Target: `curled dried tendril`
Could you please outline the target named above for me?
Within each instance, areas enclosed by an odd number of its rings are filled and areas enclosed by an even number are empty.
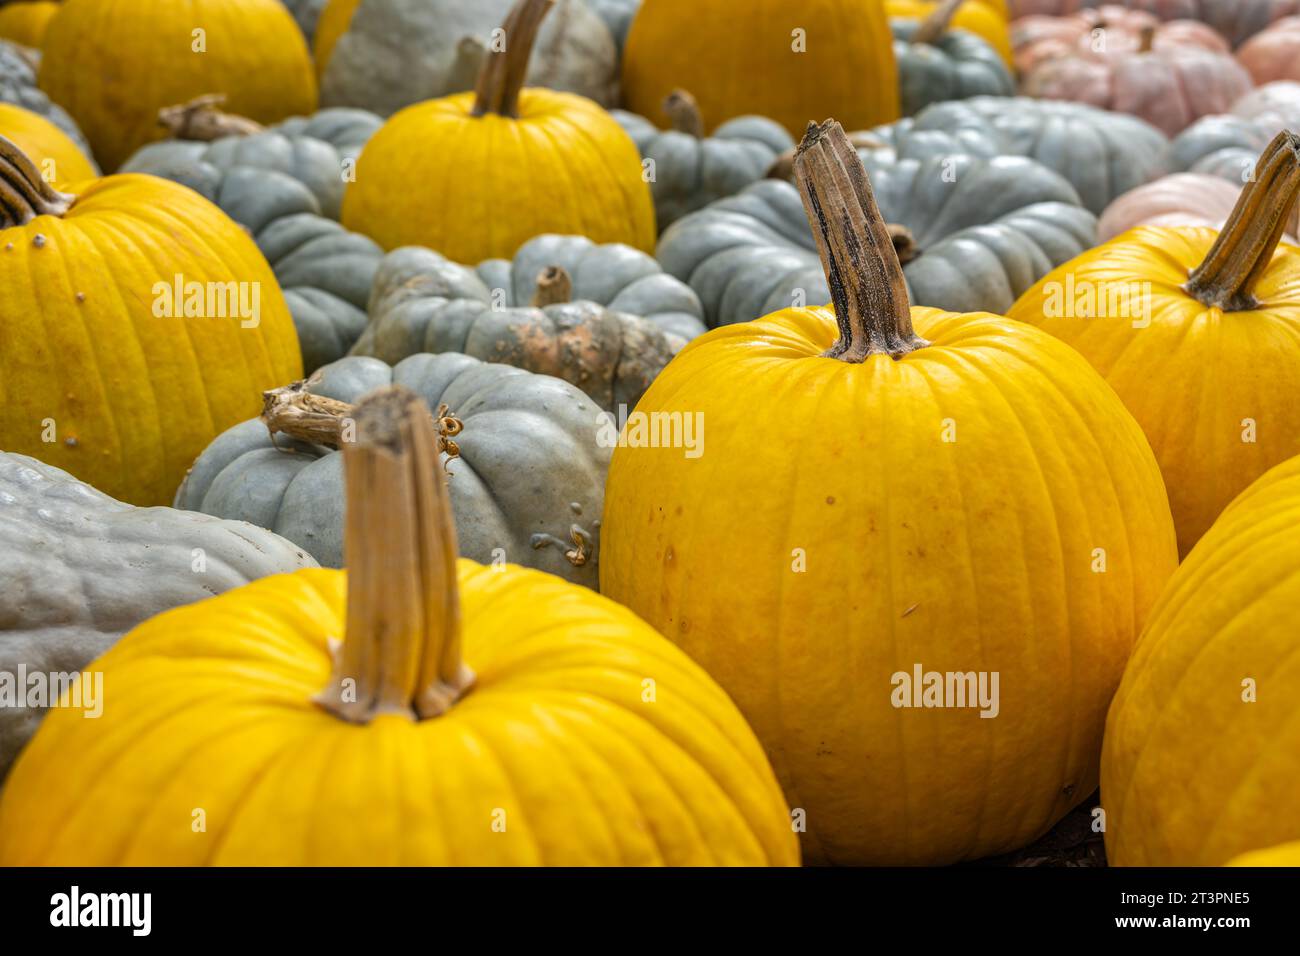
[[[535,551],[550,546],[557,546],[564,549],[564,557],[575,567],[581,567],[587,564],[594,552],[594,544],[591,534],[576,524],[570,526],[569,535],[572,547],[566,541],[549,534],[541,533],[533,534],[529,542]]]

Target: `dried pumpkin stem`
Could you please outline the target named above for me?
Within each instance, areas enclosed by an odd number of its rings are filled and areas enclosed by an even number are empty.
[[[247,136],[261,131],[265,128],[255,121],[238,115],[222,111],[219,107],[226,102],[226,95],[218,93],[199,96],[185,103],[162,108],[158,115],[159,124],[167,130],[170,138],[177,140],[208,142],[228,136]]]
[[[42,177],[33,163],[15,143],[0,134],[0,229],[24,225],[41,215],[63,216],[71,209],[76,200],[75,196],[54,190]]]
[[[1140,27],[1137,52],[1142,53],[1150,53],[1154,48],[1157,29],[1154,24],[1146,24]]]
[[[490,51],[479,74],[472,116],[481,116],[490,113],[517,119],[519,98],[524,84],[532,51],[542,22],[553,6],[556,0],[518,0],[501,27],[506,42],[503,49]]]
[[[910,41],[913,44],[925,44],[932,45],[942,38],[948,31],[954,16],[964,0],[942,0],[921,23],[914,33]]]
[[[488,54],[487,49],[482,40],[475,36],[463,36],[457,44],[455,58],[448,74],[445,88],[448,93],[452,93],[475,89]]]
[[[444,714],[472,685],[474,676],[461,659],[460,611],[456,571],[456,535],[445,481],[435,479],[439,440],[422,399],[408,389],[394,385],[366,397],[356,406],[357,440],[345,446],[343,464],[347,493],[344,548],[348,571],[346,637],[338,651],[329,685],[316,699],[321,706],[345,720],[364,724],[380,714],[405,714],[422,720]]]
[[[671,129],[691,136],[701,140],[705,135],[704,121],[697,101],[693,95],[682,89],[676,89],[665,98],[664,111],[669,120]]]
[[[929,344],[914,334],[905,280],[890,230],[878,210],[866,171],[851,141],[837,122],[829,120],[819,126],[810,123],[794,162],[795,175],[821,256],[839,327],[839,337],[825,356],[847,362],[862,362],[874,354],[887,354],[896,358]]]
[[[1253,289],[1268,267],[1300,196],[1300,136],[1284,130],[1266,147],[1256,167],[1254,178],[1244,186],[1233,211],[1204,260],[1191,274],[1182,289],[1205,304],[1228,312],[1254,309],[1258,304]]]
[[[299,441],[338,449],[354,441],[356,433],[356,406],[346,402],[314,394],[309,389],[318,381],[314,377],[263,392],[263,410],[260,417],[274,440],[278,433]],[[452,439],[463,430],[463,423],[451,414],[444,403],[431,419],[439,437],[439,451],[446,453],[450,461],[459,455],[459,447]]]
[[[765,178],[781,179],[792,183],[794,176],[794,161],[798,147],[796,146],[780,154],[773,162],[765,174]],[[846,134],[855,148],[872,150],[886,147],[888,144],[870,131],[854,131]]]
[[[535,293],[530,304],[534,307],[539,308],[572,302],[572,280],[567,271],[559,266],[548,266],[538,273]]]

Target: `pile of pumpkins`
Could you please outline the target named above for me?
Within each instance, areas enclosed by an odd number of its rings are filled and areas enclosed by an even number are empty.
[[[0,865],[942,865],[1016,853],[1080,810],[1113,865],[1300,865],[1300,417],[1300,135],[1300,3],[1211,0],[709,0],[0,0],[0,784]]]

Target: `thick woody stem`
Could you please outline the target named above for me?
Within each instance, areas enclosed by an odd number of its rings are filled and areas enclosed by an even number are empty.
[[[364,398],[356,407],[357,440],[343,448],[346,488],[345,555],[348,572],[346,636],[337,652],[329,684],[316,699],[318,704],[344,720],[363,724],[382,714],[400,714],[423,720],[444,714],[472,685],[474,676],[461,659],[460,613],[456,569],[456,534],[445,482],[437,476],[437,436],[423,401],[408,389],[395,385]]]
[[[456,46],[456,55],[447,77],[446,88],[448,94],[475,89],[488,55],[487,48],[479,38],[474,36],[463,36]]]
[[[1139,32],[1138,45],[1137,49],[1139,53],[1147,53],[1153,50],[1156,37],[1157,28],[1155,24],[1147,24],[1142,26]]]
[[[43,178],[33,163],[15,143],[0,134],[0,230],[25,225],[39,216],[46,215],[61,217],[67,213],[76,201],[75,196],[54,190]]]
[[[792,183],[794,176],[794,162],[798,149],[796,145],[778,156],[767,170],[764,178],[781,179]],[[855,148],[872,150],[886,147],[888,144],[870,131],[854,131],[846,134]]]
[[[519,99],[525,80],[532,51],[542,22],[553,6],[556,0],[518,0],[501,27],[506,44],[502,50],[493,49],[488,55],[479,74],[476,90],[476,99],[472,115],[481,116],[490,113],[513,118],[517,118]]]
[[[942,0],[921,23],[913,34],[910,42],[914,44],[934,44],[948,32],[952,19],[964,0]]]
[[[891,233],[876,204],[865,169],[851,141],[837,122],[829,120],[819,126],[811,123],[795,158],[795,175],[821,256],[839,327],[839,337],[824,356],[858,364],[879,353],[898,358],[928,344],[914,334],[906,285]]]
[[[670,121],[670,128],[698,139],[704,138],[705,134],[704,121],[697,100],[686,90],[676,89],[664,100],[664,110]]]
[[[551,305],[562,304],[572,301],[572,280],[566,270],[559,266],[549,266],[538,272],[536,289],[530,305],[537,308],[543,308]]]
[[[207,94],[193,99],[185,103],[162,108],[158,115],[159,124],[168,130],[169,137],[176,140],[208,142],[228,136],[246,136],[262,131],[265,127],[250,119],[222,111],[219,107],[226,102],[226,94]]]
[[[1233,211],[1201,265],[1192,271],[1183,289],[1204,304],[1230,312],[1254,309],[1258,304],[1253,289],[1267,269],[1295,208],[1300,189],[1300,136],[1284,130],[1266,147],[1257,165],[1254,178],[1244,186]]]
[[[274,440],[278,433],[299,441],[339,449],[356,440],[356,406],[336,399],[313,394],[309,389],[319,381],[313,377],[263,392],[263,410],[260,417]],[[461,421],[450,414],[445,403],[431,419],[439,437],[439,450],[453,459],[459,455],[459,447],[452,439],[464,429]]]

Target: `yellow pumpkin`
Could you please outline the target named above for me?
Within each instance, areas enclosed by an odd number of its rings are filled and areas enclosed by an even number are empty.
[[[319,17],[312,44],[316,75],[319,80],[323,75],[335,46],[339,40],[348,30],[353,15],[360,4],[362,0],[328,0]]]
[[[979,36],[995,49],[1009,67],[1014,67],[1014,55],[1006,9],[989,0],[967,0],[957,8],[950,22],[951,28],[964,30]],[[885,9],[889,18],[923,21],[939,4],[939,0],[885,0]]]
[[[1300,461],[1298,456],[1270,470],[1227,508],[1175,573],[1142,635],[1110,710],[1106,729],[1101,778],[1108,860],[1116,866],[1218,866],[1245,852],[1300,839],[1300,658],[1295,618],[1300,603]]]
[[[1300,867],[1300,841],[1261,850],[1252,851],[1241,855],[1229,861],[1227,865],[1234,867]]]
[[[0,135],[10,140],[36,165],[48,182],[57,185],[80,182],[98,177],[98,171],[78,146],[60,129],[44,117],[12,104],[0,103]]]
[[[348,572],[316,570],[264,580],[146,621],[87,669],[101,676],[106,707],[97,721],[72,708],[52,710],[10,774],[0,801],[0,865],[796,865],[799,858],[791,817],[761,748],[734,705],[702,669],[625,609],[591,591],[538,571],[459,560],[432,417],[418,397],[400,387],[373,394],[355,409],[357,441],[344,445]],[[343,644],[331,662],[331,642],[341,635]]]
[[[39,75],[39,86],[73,115],[87,137],[97,158],[106,170],[116,169],[139,147],[165,134],[157,119],[161,109],[207,94],[225,94],[227,111],[264,123],[314,111],[318,97],[306,41],[287,8],[278,0],[80,0],[66,0],[47,32]]]
[[[543,89],[521,89],[537,30],[554,0],[519,0],[502,27],[509,39],[506,52],[494,52],[485,60],[477,91],[419,103],[398,112],[368,141],[344,197],[341,220],[347,228],[367,234],[388,250],[410,244],[428,246],[457,262],[472,264],[491,258],[511,258],[524,242],[543,233],[580,234],[597,243],[621,242],[652,253],[657,233],[652,198],[636,146],[613,118],[586,97]]]
[[[1110,383],[1142,426],[1160,462],[1171,501],[1181,554],[1185,555],[1236,495],[1272,466],[1300,452],[1300,419],[1294,414],[1295,396],[1300,393],[1300,249],[1279,241],[1300,189],[1300,139],[1284,132],[1263,153],[1253,182],[1248,183],[1222,233],[1203,227],[1138,227],[1052,270],[1013,305],[1008,316],[1048,331],[1078,349]]]
[[[620,435],[607,483],[600,566],[601,592],[626,605],[689,653],[728,690],[763,742],[791,805],[806,811],[805,859],[846,864],[939,864],[1012,850],[1036,838],[1095,789],[1106,707],[1141,625],[1176,563],[1173,527],[1156,462],[1138,427],[1111,390],[1077,353],[1047,335],[995,315],[909,308],[902,271],[856,152],[837,123],[812,129],[799,150],[796,169],[835,301],[832,308],[797,308],[715,330],[689,344],[651,385]]]
[[[851,129],[867,128],[899,118],[899,92],[890,29],[881,0],[707,0],[644,0],[631,25],[623,57],[623,93],[626,107],[668,128],[670,119],[662,108],[670,93],[682,87],[694,93],[708,130],[745,113],[765,115],[784,125],[798,137],[810,121],[832,114]]]
[[[291,316],[267,262],[245,231],[190,188],[141,174],[112,176],[77,185],[75,196],[54,191],[15,145],[0,136],[0,449],[36,457],[71,473],[112,496],[138,505],[168,504],[194,457],[221,431],[259,412],[261,391],[301,375],[301,357]]]
[[[0,7],[0,39],[7,40],[35,49],[40,49],[49,23],[59,10],[60,3],[52,0],[23,0],[23,2],[12,2]]]

